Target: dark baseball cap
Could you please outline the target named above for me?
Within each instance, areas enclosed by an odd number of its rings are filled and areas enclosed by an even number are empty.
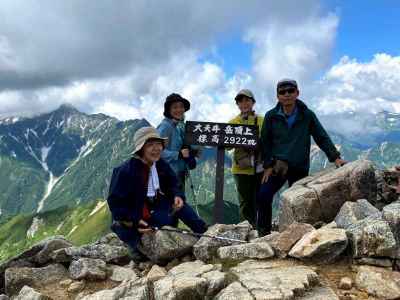
[[[296,81],[292,79],[290,79],[284,78],[286,79],[282,79],[278,81],[277,86],[277,90],[282,87],[290,86],[292,87],[296,87],[294,88],[298,89],[298,86]]]

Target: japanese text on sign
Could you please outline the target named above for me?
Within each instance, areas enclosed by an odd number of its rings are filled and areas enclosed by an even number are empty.
[[[185,129],[185,143],[209,146],[245,147],[254,148],[258,142],[258,130],[256,126],[252,125],[233,124],[223,123],[199,122],[187,121]]]

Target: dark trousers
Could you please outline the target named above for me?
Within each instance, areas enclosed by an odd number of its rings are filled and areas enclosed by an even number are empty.
[[[240,211],[239,209],[240,222],[246,220],[254,227],[256,226],[256,196],[261,184],[262,173],[259,173],[255,175],[234,174],[234,177],[238,194]]]
[[[257,228],[261,236],[271,233],[272,221],[272,210],[273,198],[276,192],[288,181],[289,188],[295,182],[307,176],[308,176],[308,170],[301,170],[289,168],[286,177],[275,176],[273,175],[268,178],[267,182],[262,184],[259,191],[257,195]]]
[[[203,220],[198,216],[191,206],[185,203],[183,207],[178,211],[174,213],[169,200],[162,198],[150,209],[151,217],[147,221],[150,226],[157,227],[161,227],[167,225],[176,227],[179,219],[195,233],[203,233],[207,230],[207,226]],[[129,228],[119,225],[113,224],[111,228],[118,236],[121,240],[127,244],[132,250],[137,251],[137,245],[140,240],[141,235],[135,227]]]

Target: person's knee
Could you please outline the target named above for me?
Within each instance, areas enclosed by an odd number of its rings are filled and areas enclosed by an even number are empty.
[[[258,202],[259,201],[271,201],[271,199],[273,199],[275,193],[274,189],[270,186],[266,184],[263,184],[260,189],[257,195]]]

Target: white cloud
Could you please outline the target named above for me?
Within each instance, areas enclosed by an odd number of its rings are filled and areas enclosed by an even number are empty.
[[[314,104],[321,113],[328,114],[337,113],[350,110],[360,112],[376,113],[385,110],[400,113],[400,56],[395,57],[387,54],[376,54],[370,62],[358,62],[357,60],[344,57],[325,74],[322,79],[313,86],[314,99],[313,100]]]
[[[257,80],[270,88],[274,88],[277,81],[282,78],[294,78],[300,82],[305,83],[313,78],[317,74],[326,68],[329,64],[336,35],[336,31],[338,24],[338,16],[331,14],[321,17],[317,11],[316,14],[306,19],[284,25],[279,22],[271,24],[268,26],[253,28],[247,33],[246,40],[254,44],[255,48],[253,55],[253,70]]]

